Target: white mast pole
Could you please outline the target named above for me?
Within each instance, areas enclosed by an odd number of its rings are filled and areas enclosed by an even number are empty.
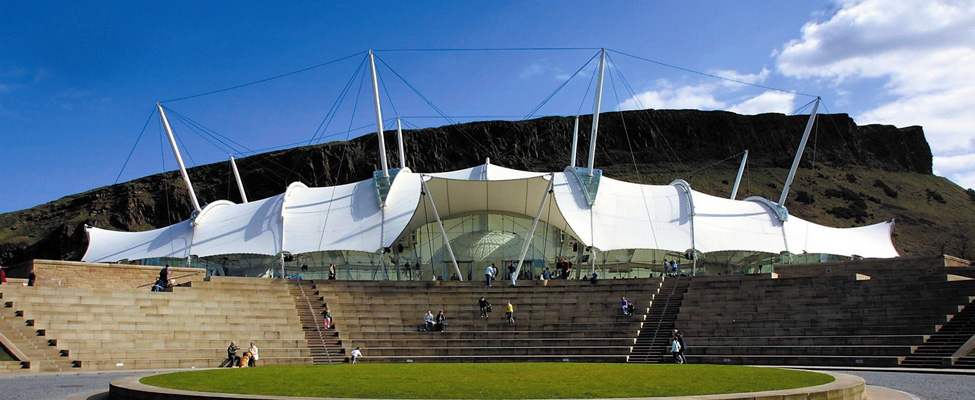
[[[399,154],[400,168],[406,168],[405,159],[404,143],[403,138],[401,120],[398,116],[396,120],[397,124],[397,134],[398,146]]]
[[[552,189],[554,184],[554,174],[550,174],[549,184],[547,185],[531,228],[526,237],[524,245],[515,271],[513,281],[517,281],[517,277],[518,277],[526,256],[534,237],[545,203],[548,199],[549,193]]]
[[[421,175],[421,181],[423,189],[427,196],[436,218],[438,226],[444,239],[445,247],[446,247],[455,271],[460,281],[463,281],[463,275],[459,268],[455,255],[450,244],[450,241],[434,202],[433,200],[432,193],[429,189],[428,185],[424,176]]]
[[[377,74],[372,50],[368,50],[368,54],[370,63],[373,89],[375,107],[377,122],[377,130],[379,145],[379,152],[383,176],[389,178],[387,159],[385,149],[384,132],[380,102]]]
[[[173,151],[185,183],[187,185],[189,196],[195,211],[199,213],[201,209],[183,161],[176,142],[170,125],[160,103],[157,103],[157,108],[166,131]]]
[[[589,153],[588,166],[588,176],[593,177],[596,142],[601,101],[605,64],[605,48],[602,48],[600,57],[599,70],[594,109],[592,120],[592,130]]]
[[[577,152],[578,139],[579,119],[578,114],[575,118],[573,133],[572,139],[571,152],[570,166],[575,168],[576,164]]]
[[[230,158],[230,162],[234,176],[235,176],[236,181],[241,197],[243,203],[249,203],[243,186],[241,177],[238,170],[234,157],[231,154]]]
[[[748,156],[748,150],[745,150],[743,157],[741,161],[740,165],[733,188],[730,199],[734,200],[736,198],[740,183],[746,164]]]
[[[803,153],[809,136],[811,132],[817,113],[821,98],[817,97],[815,101],[798,149],[778,203],[778,207],[783,207]]]

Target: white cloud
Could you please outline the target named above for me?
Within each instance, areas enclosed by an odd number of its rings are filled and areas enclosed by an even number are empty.
[[[935,157],[935,170],[962,185],[973,185],[974,166],[970,164],[945,164],[953,157],[963,155],[970,158],[975,152],[975,132],[968,117],[975,104],[975,2],[968,0],[840,0],[838,11],[824,20],[807,23],[801,30],[801,37],[786,44],[776,55],[776,68],[784,75],[800,78],[827,79],[836,84],[871,79],[882,79],[888,100],[856,115],[858,123],[881,123],[901,126],[922,125]],[[876,97],[874,93],[865,93],[862,97]]]
[[[945,177],[965,188],[975,188],[975,153],[961,155],[944,157],[935,156],[933,161],[935,174]]]
[[[623,101],[617,108],[621,110],[628,110],[648,108],[659,109],[717,109],[722,108],[726,105],[714,97],[714,91],[717,85],[694,85],[673,87],[667,81],[662,81],[657,84],[660,88],[643,92]]]
[[[756,96],[745,100],[737,104],[728,107],[726,110],[740,114],[751,115],[774,112],[788,114],[794,110],[795,98],[795,94],[773,91],[767,91]]]
[[[548,75],[557,80],[567,80],[570,75],[565,73],[561,68],[550,66],[546,66],[539,63],[533,63],[519,71],[519,78],[524,79],[532,78],[537,76]]]
[[[767,79],[771,72],[768,68],[763,67],[762,72],[755,74],[745,74],[730,70],[719,70],[712,73],[714,75],[729,80],[722,83],[727,87],[740,88],[745,87],[738,82],[742,82],[750,84],[756,84],[764,82]]]
[[[741,98],[737,97],[733,100],[724,100],[730,91],[724,83],[717,83],[677,86],[668,81],[662,81],[655,82],[655,88],[640,93],[620,103],[617,109],[622,110],[629,110],[649,108],[656,109],[681,109],[726,110],[742,114],[757,114],[774,112],[788,114],[794,110],[796,94],[773,91],[766,91],[752,97]],[[759,75],[750,75],[727,72],[725,76],[756,77]]]
[[[520,78],[524,79],[539,75],[544,71],[543,67],[537,63],[533,63],[528,66],[522,70],[519,74]]]

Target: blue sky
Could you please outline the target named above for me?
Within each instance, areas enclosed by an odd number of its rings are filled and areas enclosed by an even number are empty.
[[[525,2],[167,2],[163,3],[101,2],[91,5],[72,2],[0,2],[0,191],[0,212],[15,211],[116,182],[175,168],[169,149],[161,150],[158,118],[151,117],[155,102],[240,144],[228,147],[208,143],[178,117],[171,116],[191,166],[309,141],[343,140],[376,130],[370,91],[355,74],[367,49],[376,49],[383,85],[384,118],[402,116],[408,127],[448,124],[430,107],[397,74],[454,121],[525,117],[575,71],[582,70],[535,115],[569,115],[592,112],[590,81],[596,64],[586,64],[601,46],[610,49],[612,82],[607,77],[603,109],[660,108],[724,109],[742,113],[791,112],[811,100],[802,94],[822,95],[829,112],[849,113],[861,124],[923,125],[935,156],[935,172],[966,188],[975,187],[975,131],[970,120],[975,88],[975,2],[878,0],[770,1]],[[331,64],[256,85],[178,101],[165,101],[251,82],[337,60]],[[479,48],[577,48],[581,50],[491,51],[391,51],[407,49],[474,49]],[[745,86],[636,59],[630,55],[761,86]],[[349,82],[351,89],[322,133],[318,128]],[[795,92],[766,91],[762,86]],[[122,170],[130,150],[133,158]]]

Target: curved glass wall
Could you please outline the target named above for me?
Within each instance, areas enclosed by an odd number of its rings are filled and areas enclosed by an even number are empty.
[[[514,266],[521,257],[533,220],[527,217],[492,214],[478,214],[445,220],[446,241],[435,221],[405,235],[382,253],[371,253],[344,251],[329,251],[273,257],[243,254],[190,259],[190,265],[206,269],[208,275],[303,278],[308,279],[328,279],[329,264],[335,264],[337,280],[445,280],[458,278],[446,244],[448,239],[462,277],[466,280],[482,280],[485,268],[493,263],[499,270],[499,279],[506,276],[509,265]],[[695,266],[690,248],[682,252],[639,249],[591,252],[575,238],[563,231],[539,221],[532,243],[526,252],[519,279],[539,279],[546,267],[556,276],[556,261],[564,259],[573,265],[568,279],[584,279],[593,270],[597,271],[601,279],[654,277],[662,274],[717,275],[771,272],[775,264],[833,261],[844,258],[814,254],[793,255],[740,251],[698,253]],[[185,265],[186,260],[155,259],[142,261],[151,265]],[[678,263],[677,272],[665,267],[664,260]]]

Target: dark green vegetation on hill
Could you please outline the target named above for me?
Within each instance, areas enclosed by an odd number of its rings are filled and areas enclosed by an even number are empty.
[[[975,193],[932,174],[932,156],[921,127],[859,126],[845,114],[820,115],[786,205],[792,214],[824,225],[843,227],[865,225],[896,218],[895,245],[903,256],[947,253],[975,260]],[[772,114],[745,116],[721,111],[653,110],[602,114],[595,166],[614,179],[662,185],[683,177],[696,190],[722,197],[730,195],[742,150],[750,150],[748,166],[737,198],[758,195],[777,201],[808,116]],[[24,210],[0,215],[0,263],[11,264],[37,258],[78,260],[87,248],[83,224],[126,231],[145,230],[164,226],[189,218],[191,207],[178,172],[169,172],[97,189]],[[573,119],[549,117],[519,122],[491,121],[405,131],[407,165],[416,172],[436,172],[466,168],[483,163],[487,157],[496,165],[532,171],[562,171],[568,163]],[[237,160],[250,199],[259,199],[285,192],[287,185],[298,180],[310,186],[336,185],[369,178],[378,167],[376,134],[345,141],[278,151]],[[202,204],[223,199],[240,201],[228,162],[192,167],[190,175]],[[581,118],[578,164],[586,165],[590,118]],[[397,161],[395,135],[385,135],[391,164]]]
[[[417,364],[378,364],[264,367],[240,369],[218,369],[157,375],[140,379],[145,384],[183,390],[247,394],[322,397],[390,399],[521,399],[571,398],[620,398],[693,395],[752,392],[813,386],[833,382],[833,376],[813,372],[754,367],[707,365],[678,365],[563,363],[507,363],[451,364],[421,363]]]

